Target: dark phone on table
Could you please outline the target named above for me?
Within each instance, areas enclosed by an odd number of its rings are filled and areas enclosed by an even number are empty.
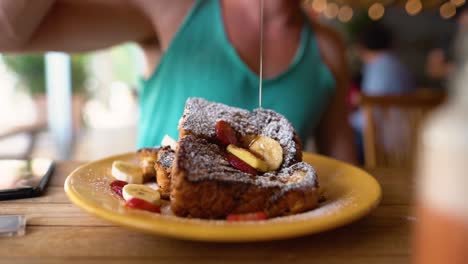
[[[49,159],[44,159],[37,158],[33,159],[25,160],[4,159],[0,159],[0,200],[27,198],[39,196],[45,189],[54,168],[54,162]]]

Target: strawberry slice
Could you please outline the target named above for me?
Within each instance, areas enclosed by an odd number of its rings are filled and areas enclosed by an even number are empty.
[[[221,120],[216,123],[215,127],[215,131],[217,139],[223,144],[226,145],[232,144],[234,145],[238,145],[238,141],[237,136],[235,131],[229,123],[225,121]]]
[[[235,214],[231,214],[227,216],[226,220],[231,222],[240,221],[254,221],[265,220],[269,218],[265,212],[255,212],[255,213]]]
[[[241,171],[255,176],[256,174],[257,176],[257,170],[251,166],[234,155],[230,153],[226,153],[226,158],[231,165],[235,168]]]
[[[123,198],[122,191],[123,187],[128,184],[127,182],[118,180],[116,180],[112,182],[111,181],[110,186],[113,193],[114,191],[114,193],[122,198]]]
[[[144,200],[137,198],[132,198],[125,203],[125,205],[131,208],[143,210],[156,213],[160,213],[160,207],[150,203]]]

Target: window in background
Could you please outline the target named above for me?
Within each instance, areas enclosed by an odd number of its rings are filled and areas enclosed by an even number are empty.
[[[118,153],[133,151],[136,145],[136,131],[138,116],[138,110],[136,92],[140,77],[144,69],[144,57],[137,45],[127,44],[107,50],[97,52],[90,54],[88,67],[89,77],[87,84],[88,97],[82,108],[84,127],[80,130],[73,159],[84,160],[94,159]]]
[[[143,57],[138,47],[132,44],[126,44],[109,49],[92,53],[71,55],[72,95],[72,111],[73,129],[75,135],[71,159],[90,160],[120,152],[133,150],[135,146],[136,134],[136,124],[138,116],[135,92],[144,64]],[[0,67],[0,156],[17,156],[25,151],[29,152],[33,156],[41,156],[57,158],[57,149],[51,134],[47,129],[47,109],[45,75],[45,58],[43,54],[32,55],[1,55]],[[20,126],[29,126],[36,124],[43,124],[34,140],[35,144],[32,149],[28,149],[30,140],[28,133],[5,139],[1,136],[12,128]]]
[[[19,127],[33,124],[37,119],[37,114],[36,105],[32,98],[26,89],[24,89],[19,79],[5,63],[5,58],[2,56],[0,60],[0,142],[0,157],[20,157],[26,154],[31,139],[27,133],[10,133]]]

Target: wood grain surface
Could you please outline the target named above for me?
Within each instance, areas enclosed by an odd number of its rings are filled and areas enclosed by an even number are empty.
[[[409,263],[411,225],[415,220],[412,207],[413,182],[410,171],[396,169],[376,169],[369,172],[381,182],[383,193],[383,199],[379,207],[366,217],[352,224],[333,231],[295,239],[256,243],[214,243],[190,242],[148,235],[116,226],[87,214],[69,202],[63,190],[63,184],[68,174],[81,163],[75,162],[59,162],[47,191],[42,197],[0,202],[0,214],[25,214],[28,220],[26,235],[21,237],[0,238],[0,264],[7,263],[160,263],[325,263],[333,264],[338,263],[356,264],[367,263]]]

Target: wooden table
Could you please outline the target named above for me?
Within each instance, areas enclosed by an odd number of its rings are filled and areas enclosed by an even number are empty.
[[[233,244],[190,242],[147,235],[120,227],[88,215],[69,202],[63,190],[63,184],[67,175],[81,163],[63,162],[58,164],[47,193],[39,198],[0,202],[0,214],[25,214],[28,218],[27,234],[22,237],[0,238],[0,263],[113,263],[282,263],[344,263],[349,264],[360,263],[409,263],[410,243],[410,228],[413,221],[411,204],[412,180],[408,171],[389,169],[380,169],[371,171],[378,179],[382,185],[384,194],[381,205],[367,217],[352,224],[333,231],[301,238],[279,241],[255,243]]]

